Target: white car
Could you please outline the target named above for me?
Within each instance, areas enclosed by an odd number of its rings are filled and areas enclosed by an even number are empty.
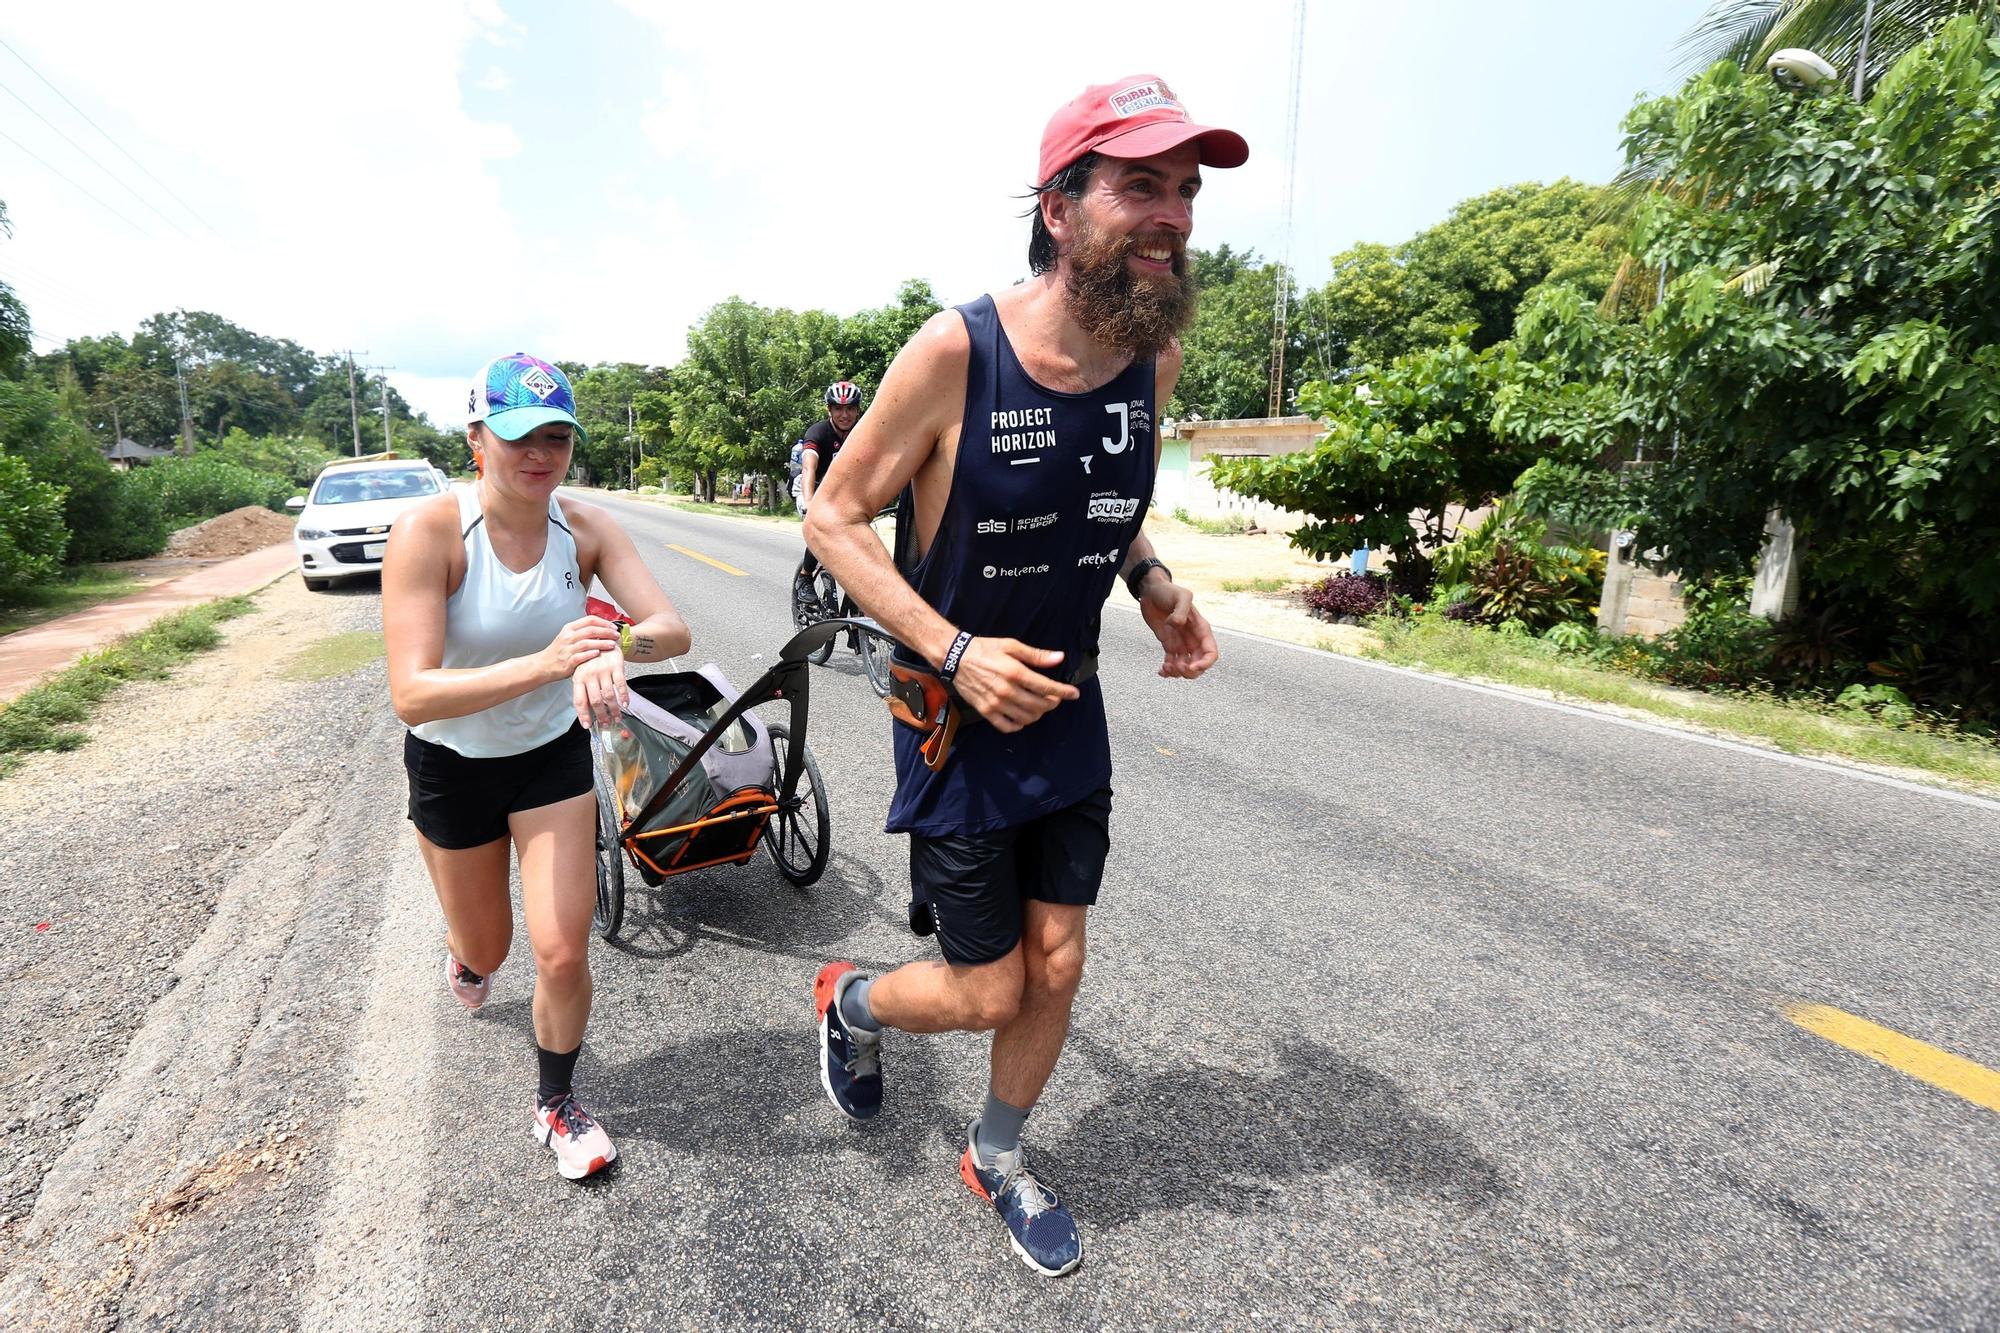
[[[338,578],[380,571],[389,529],[399,514],[448,488],[437,469],[421,458],[403,460],[378,456],[329,464],[316,479],[308,496],[294,496],[285,506],[299,515],[294,537],[302,578],[308,589],[321,590]]]

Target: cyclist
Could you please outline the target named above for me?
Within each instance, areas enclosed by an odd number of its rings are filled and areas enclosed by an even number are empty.
[[[809,427],[796,447],[800,458],[800,472],[794,486],[794,497],[801,514],[805,514],[818,486],[823,480],[862,414],[862,393],[858,386],[846,379],[827,386],[824,396],[827,417]],[[794,586],[795,603],[809,609],[817,606],[817,594],[812,586],[821,564],[808,545],[795,575]]]

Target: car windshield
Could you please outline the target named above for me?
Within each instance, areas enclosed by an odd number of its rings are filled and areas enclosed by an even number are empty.
[[[391,471],[346,472],[329,474],[321,478],[312,499],[315,505],[336,505],[378,500],[420,497],[438,493],[439,487],[434,475],[427,470],[399,469]]]

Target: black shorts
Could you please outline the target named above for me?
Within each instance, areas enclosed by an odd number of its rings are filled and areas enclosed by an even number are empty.
[[[930,903],[937,937],[947,963],[973,966],[997,960],[1011,951],[1021,939],[1027,900],[1092,907],[1096,902],[1108,853],[1112,793],[1108,786],[1068,807],[1013,828],[990,833],[939,835],[911,834],[910,873],[914,894]]]
[[[408,817],[426,838],[440,848],[459,850],[485,845],[508,835],[508,814],[552,804],[589,792],[595,783],[588,734],[580,725],[575,724],[553,741],[517,755],[470,759],[444,746],[405,733],[405,765],[409,780]]]

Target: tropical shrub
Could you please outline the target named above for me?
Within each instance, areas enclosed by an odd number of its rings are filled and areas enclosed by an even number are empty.
[[[284,500],[296,491],[287,478],[247,469],[211,452],[187,457],[162,458],[131,474],[143,490],[151,492],[160,513],[174,519],[202,519],[254,504],[282,512]]]
[[[1517,622],[1528,632],[1539,633],[1560,623],[1583,623],[1593,619],[1602,587],[1605,559],[1602,550],[1546,541],[1547,522],[1524,514],[1517,506],[1503,501],[1481,523],[1435,553],[1432,566],[1446,595],[1432,597],[1447,608],[1470,603],[1471,610],[1455,618],[1475,618],[1494,624]]]
[[[1358,619],[1381,611],[1390,592],[1387,579],[1370,576],[1341,573],[1327,578],[1302,590],[1301,595],[1309,611],[1317,618],[1333,621],[1348,617]]]
[[[36,480],[24,460],[0,453],[0,600],[8,600],[31,584],[49,577],[61,563],[69,535],[62,522],[63,489]]]
[[[1684,594],[1688,604],[1687,620],[1654,643],[1649,672],[1672,683],[1694,686],[1740,686],[1771,679],[1774,631],[1770,622],[1748,611],[1749,578],[1745,577],[1720,577],[1689,585]]]

